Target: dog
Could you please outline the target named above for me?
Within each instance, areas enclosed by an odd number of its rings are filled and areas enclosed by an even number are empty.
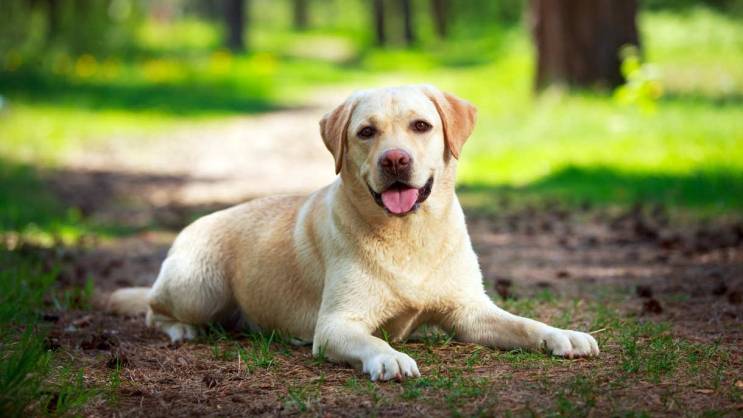
[[[240,317],[254,330],[273,330],[313,345],[313,354],[357,367],[375,381],[421,376],[414,358],[392,348],[386,340],[402,341],[423,324],[438,326],[460,340],[495,348],[541,350],[563,357],[595,356],[600,353],[596,340],[587,333],[555,328],[540,322],[511,314],[496,306],[484,290],[481,271],[467,231],[464,214],[454,190],[458,157],[476,122],[476,108],[469,103],[426,84],[359,91],[320,120],[321,139],[334,158],[337,177],[333,183],[307,197],[282,196],[261,198],[202,217],[187,227],[177,237],[152,288],[123,288],[110,295],[109,310],[121,314],[146,313],[146,323],[163,331],[174,341],[194,339],[200,327],[212,323],[232,323]]]

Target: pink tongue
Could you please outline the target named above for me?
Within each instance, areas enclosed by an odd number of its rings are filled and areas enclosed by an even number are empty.
[[[381,194],[382,200],[386,208],[393,214],[403,214],[409,212],[415,204],[418,198],[418,189],[412,188],[407,188],[405,189],[391,189],[386,191]]]

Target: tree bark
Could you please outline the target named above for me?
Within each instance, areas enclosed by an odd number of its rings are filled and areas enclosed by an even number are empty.
[[[415,42],[415,35],[413,23],[413,14],[411,0],[401,0],[400,2],[402,10],[403,26],[403,31],[405,43],[409,46]]]
[[[385,24],[385,20],[384,5],[383,0],[372,0],[373,5],[374,29],[375,29],[376,41],[378,45],[385,45],[386,41]]]
[[[245,45],[243,37],[245,26],[245,0],[225,0],[225,20],[227,32],[226,41],[226,45],[232,52],[241,52],[245,50]]]
[[[295,30],[306,30],[308,27],[308,0],[294,0],[293,21]]]
[[[533,36],[537,52],[536,88],[541,89],[554,83],[582,87],[614,87],[624,82],[620,71],[621,61],[619,54],[622,47],[627,44],[639,45],[639,37],[636,24],[637,0],[530,0],[530,16]]]
[[[47,8],[47,30],[46,37],[48,42],[53,42],[59,33],[60,27],[60,5],[58,0],[46,0]]]
[[[447,36],[448,25],[447,18],[447,12],[448,7],[446,0],[431,0],[431,8],[435,31],[437,35],[440,39],[445,39]]]

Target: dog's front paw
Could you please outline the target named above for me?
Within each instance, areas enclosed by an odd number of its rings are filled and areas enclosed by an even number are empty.
[[[385,381],[393,379],[401,380],[406,377],[421,377],[416,362],[407,354],[392,350],[392,352],[376,354],[363,361],[363,372],[369,374],[372,381],[380,380]]]
[[[545,332],[542,338],[542,346],[553,355],[571,358],[577,357],[596,356],[599,354],[599,350],[598,345],[594,337],[586,333],[576,331],[551,328]]]

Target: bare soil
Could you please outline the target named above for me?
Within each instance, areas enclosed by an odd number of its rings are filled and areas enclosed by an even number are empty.
[[[107,396],[96,397],[83,413],[90,416],[255,416],[263,415],[382,416],[502,415],[509,411],[517,415],[600,415],[644,411],[654,415],[696,415],[708,410],[737,417],[742,413],[743,287],[743,224],[733,219],[675,223],[663,208],[565,208],[555,203],[516,209],[467,209],[469,230],[481,263],[487,287],[494,299],[546,321],[597,332],[603,351],[598,359],[564,360],[510,353],[439,339],[398,345],[418,360],[424,380],[373,384],[357,370],[312,359],[310,347],[295,347],[275,339],[262,363],[237,355],[238,348],[254,353],[261,351],[254,336],[213,333],[196,342],[172,346],[164,336],[143,326],[143,318],[120,318],[93,310],[50,312],[48,319],[54,326],[49,346],[68,355],[71,363],[84,367],[85,384],[110,387],[117,374],[120,380]],[[50,185],[63,200],[98,222],[127,226],[138,232],[121,237],[101,239],[64,251],[63,283],[73,285],[93,276],[99,294],[124,286],[151,284],[176,232],[198,215],[252,198],[275,193],[307,193],[333,179],[333,164],[316,131],[321,109],[312,107],[182,129],[159,138],[119,138],[71,159],[67,165],[47,177]],[[612,306],[625,318],[669,324],[672,338],[718,348],[726,357],[721,370],[696,370],[682,365],[656,379],[623,368],[628,348],[607,334],[618,330],[590,329],[600,311],[601,305]],[[534,308],[523,307],[531,299]]]

